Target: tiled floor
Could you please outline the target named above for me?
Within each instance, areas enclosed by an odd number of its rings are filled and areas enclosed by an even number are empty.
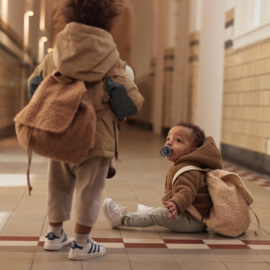
[[[83,262],[69,261],[67,257],[69,246],[58,252],[45,252],[42,247],[47,226],[46,211],[46,181],[47,159],[34,155],[31,170],[31,181],[33,186],[32,197],[28,196],[25,173],[27,165],[27,158],[26,151],[20,148],[15,138],[0,141],[0,270],[14,270],[73,269],[93,270],[98,269],[136,270],[147,269],[163,270],[170,269],[219,270],[228,269],[263,270],[270,269],[270,181],[269,177],[256,174],[237,167],[224,161],[224,168],[236,172],[241,175],[255,199],[253,207],[261,221],[261,231],[258,236],[254,235],[255,225],[255,219],[247,232],[237,239],[230,239],[217,235],[210,231],[196,234],[178,234],[158,226],[138,229],[124,228],[114,230],[110,228],[102,212],[99,217],[91,236],[104,244],[107,249],[107,256]],[[103,198],[110,197],[123,205],[128,206],[128,211],[135,211],[138,203],[150,206],[161,206],[160,199],[163,193],[164,182],[167,171],[171,164],[159,156],[159,150],[163,145],[164,139],[148,132],[135,129],[125,125],[121,133],[120,154],[120,160],[116,163],[117,173],[114,179],[108,180],[104,191]],[[65,224],[65,230],[72,238],[74,234],[74,213],[72,213],[72,219]]]

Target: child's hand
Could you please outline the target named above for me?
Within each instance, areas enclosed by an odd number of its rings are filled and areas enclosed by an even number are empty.
[[[170,218],[173,219],[175,219],[177,216],[177,210],[176,205],[172,202],[166,202],[164,201],[162,202],[169,213],[171,213],[171,214]]]

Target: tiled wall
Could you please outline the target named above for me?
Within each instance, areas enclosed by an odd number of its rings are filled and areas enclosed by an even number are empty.
[[[174,50],[173,48],[169,48],[165,50],[165,54],[164,61],[165,61],[164,68],[164,77],[163,106],[163,128],[167,129],[171,127],[171,114],[172,94],[173,83],[174,65]]]
[[[199,45],[200,35],[199,31],[194,31],[196,32],[191,33],[189,37],[189,54],[188,75],[188,96],[187,117],[187,121],[195,123],[196,121],[196,115],[197,99],[198,77],[198,72],[199,50]]]
[[[270,137],[270,39],[263,41],[236,51],[233,50],[233,44],[231,40],[226,40],[225,45],[224,89],[223,94],[223,113],[222,136],[222,143],[249,150],[265,154],[269,154],[267,151],[267,141]],[[233,10],[226,13],[226,28],[233,27]]]
[[[9,54],[1,48],[0,49],[0,97],[0,129],[6,128],[13,125],[13,119],[15,115],[19,110],[20,106],[20,98],[21,68],[18,60]]]
[[[20,108],[20,97],[22,77],[22,73],[23,67],[25,72],[25,76],[23,80],[23,84],[25,85],[24,97],[23,97],[25,105],[27,102],[27,88],[26,90],[27,83],[26,78],[29,76],[31,68],[28,66],[22,64],[22,59],[6,46],[4,46],[0,41],[0,139],[11,135],[15,133],[13,119],[15,115],[19,112]],[[12,44],[14,48],[14,45],[18,50],[22,50],[22,43],[19,38],[11,28],[0,19],[0,31],[5,34]]]

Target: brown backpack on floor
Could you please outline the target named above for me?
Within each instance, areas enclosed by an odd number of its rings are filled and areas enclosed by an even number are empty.
[[[28,165],[28,177],[29,195],[32,188],[29,182],[29,170],[32,152],[56,160],[74,164],[80,164],[87,156],[89,150],[94,147],[96,128],[96,123],[97,119],[101,118],[109,108],[108,104],[104,105],[102,110],[96,114],[95,110],[83,81],[75,80],[62,76],[59,72],[55,71],[44,79],[37,89],[30,103],[14,118],[17,137],[21,145],[28,150],[29,161]]]

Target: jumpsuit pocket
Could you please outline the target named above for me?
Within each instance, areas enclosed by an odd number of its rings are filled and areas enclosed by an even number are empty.
[[[116,126],[116,124],[114,120],[113,122],[113,126],[115,141],[115,157],[117,161],[118,157],[118,150],[117,147],[118,149],[117,141]]]

